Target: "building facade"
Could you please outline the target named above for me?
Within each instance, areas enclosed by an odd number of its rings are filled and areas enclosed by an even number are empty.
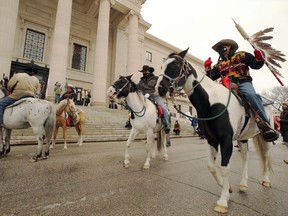
[[[108,106],[109,101],[106,95],[107,88],[121,75],[132,75],[136,83],[142,75],[138,71],[145,64],[155,67],[155,75],[159,74],[164,59],[172,52],[179,51],[180,49],[146,32],[152,26],[141,17],[141,8],[146,0],[8,0],[0,0],[0,64],[1,72],[10,78],[14,72],[25,70],[25,66],[32,63],[38,70],[38,77],[41,83],[41,97],[54,102],[54,85],[57,81],[64,86],[68,83],[75,86],[77,93],[77,103],[81,103],[81,93],[84,88],[92,91],[91,105]],[[203,61],[188,54],[188,59],[195,68],[203,69]],[[183,98],[178,101],[184,108],[183,112],[188,112],[193,109],[187,99]]]

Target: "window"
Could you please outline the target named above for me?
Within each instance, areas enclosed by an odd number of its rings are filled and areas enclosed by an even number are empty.
[[[72,68],[75,69],[85,71],[86,67],[87,47],[85,46],[80,45],[75,43],[73,43],[73,49],[72,64]]]
[[[146,61],[152,62],[152,53],[147,51],[146,52]]]
[[[45,40],[45,34],[40,32],[35,31],[30,29],[27,29],[26,33],[24,49],[23,57],[29,59],[36,61],[43,61],[43,57]]]

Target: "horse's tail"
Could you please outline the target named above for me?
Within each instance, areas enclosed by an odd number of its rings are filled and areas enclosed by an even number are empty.
[[[255,149],[261,161],[261,164],[263,173],[267,171],[271,171],[273,174],[272,159],[269,148],[269,143],[264,140],[260,134],[259,134],[254,137],[253,136],[253,141],[255,145]],[[266,166],[264,166],[265,164],[266,163],[268,170],[264,170]]]
[[[47,118],[45,124],[44,122],[44,126],[46,137],[47,143],[51,141],[54,130],[54,129],[56,122],[56,108],[51,102],[50,107],[50,112]]]

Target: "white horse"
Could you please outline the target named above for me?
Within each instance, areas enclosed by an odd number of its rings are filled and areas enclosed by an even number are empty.
[[[262,137],[253,117],[247,117],[244,107],[242,107],[236,97],[230,91],[220,84],[213,81],[203,73],[195,70],[190,63],[184,59],[188,49],[177,54],[175,53],[170,54],[162,66],[162,72],[155,87],[159,91],[160,95],[166,94],[169,88],[176,90],[184,89],[190,101],[197,111],[197,115],[199,119],[199,126],[209,144],[208,169],[214,177],[218,185],[222,187],[221,195],[214,210],[218,212],[224,213],[228,211],[229,192],[232,192],[229,180],[229,164],[233,149],[233,141],[237,140],[240,149],[243,162],[242,176],[240,182],[239,191],[244,192],[248,189],[248,151],[247,140],[252,137],[256,150],[260,157],[263,168],[263,180],[262,185],[266,187],[270,187],[269,173],[271,169],[271,161],[269,148],[271,144],[265,141]],[[220,145],[221,159],[220,176],[215,165],[219,147]],[[272,111],[271,106],[266,106],[265,110],[271,121],[271,125],[273,125]]]
[[[54,104],[45,100],[34,98],[23,98],[9,106],[5,109],[3,118],[3,122],[4,130],[6,131],[5,144],[3,146],[3,127],[0,125],[0,155],[7,155],[10,150],[10,141],[12,129],[23,129],[27,128],[32,127],[34,133],[37,139],[38,143],[36,153],[31,160],[35,163],[42,154],[43,144],[46,139],[46,147],[43,151],[44,154],[43,159],[47,159],[49,155],[49,147],[52,136],[56,116]]]
[[[166,137],[163,125],[161,119],[158,118],[157,110],[155,106],[149,99],[145,98],[141,92],[137,90],[136,84],[131,80],[132,75],[126,77],[122,76],[111,86],[108,88],[107,93],[111,100],[117,101],[121,101],[121,99],[125,99],[128,108],[131,112],[131,122],[132,128],[129,137],[127,141],[126,146],[124,165],[125,168],[128,168],[130,164],[129,157],[129,148],[132,142],[140,132],[146,133],[147,138],[146,147],[147,155],[145,163],[143,167],[145,169],[150,169],[150,156],[155,157],[155,153],[152,148],[155,146],[155,138],[154,133],[158,132],[157,143],[157,148],[159,152],[163,147],[164,151],[164,160],[168,160],[168,156],[165,142],[166,142]]]

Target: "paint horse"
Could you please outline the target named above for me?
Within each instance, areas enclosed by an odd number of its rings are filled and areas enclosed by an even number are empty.
[[[5,109],[4,114],[3,122],[3,126],[4,127],[0,126],[0,155],[7,155],[10,151],[10,141],[11,137],[12,129],[24,129],[32,127],[34,133],[37,139],[38,143],[36,153],[30,161],[35,162],[41,157],[43,152],[43,159],[47,159],[49,155],[49,148],[52,136],[53,129],[55,124],[55,108],[53,103],[43,100],[36,98],[24,98],[17,101]],[[3,143],[3,128],[6,132],[5,141],[5,146]],[[46,148],[43,149],[43,145],[46,140]]]
[[[108,97],[112,100],[123,104],[127,103],[126,107],[131,111],[131,122],[132,128],[128,139],[126,143],[126,149],[125,154],[124,167],[127,168],[130,166],[129,153],[129,148],[131,144],[136,137],[140,132],[145,133],[147,137],[146,148],[147,154],[145,163],[143,167],[145,169],[150,169],[150,160],[151,156],[155,158],[155,151],[152,150],[155,145],[155,138],[154,133],[157,133],[157,147],[158,151],[164,150],[164,160],[168,160],[168,156],[166,147],[166,143],[164,146],[164,141],[166,141],[166,136],[162,121],[158,119],[157,108],[149,99],[145,98],[142,92],[138,91],[135,83],[131,79],[132,75],[128,76],[121,76],[113,85],[108,88],[107,93]]]
[[[214,177],[218,185],[222,187],[221,196],[216,205],[214,210],[218,212],[224,213],[228,211],[229,192],[232,192],[231,186],[229,182],[229,164],[233,149],[233,141],[237,141],[241,151],[243,162],[242,175],[239,188],[239,192],[245,192],[248,188],[248,154],[247,150],[248,146],[247,140],[252,137],[256,150],[260,157],[263,168],[263,180],[262,185],[266,187],[270,187],[269,173],[272,169],[271,164],[270,152],[269,150],[271,143],[266,142],[262,137],[253,117],[248,119],[244,108],[230,91],[220,84],[213,81],[203,73],[195,70],[190,63],[184,59],[188,49],[178,53],[174,53],[170,54],[162,66],[162,71],[156,85],[156,88],[160,95],[166,94],[169,88],[175,91],[179,91],[183,89],[189,98],[190,101],[197,111],[199,126],[205,137],[209,145],[208,168],[211,173]],[[215,165],[219,147],[220,147],[221,159],[220,175]],[[265,106],[266,115],[271,117],[271,126],[273,122],[272,111],[270,106]]]
[[[53,148],[56,142],[57,134],[60,126],[63,130],[64,149],[67,149],[67,130],[69,126],[67,123],[66,113],[72,117],[74,124],[74,126],[79,137],[78,139],[78,143],[76,143],[80,146],[82,146],[83,142],[83,137],[86,118],[85,112],[83,110],[79,109],[76,108],[75,104],[72,99],[67,98],[67,99],[62,100],[58,105],[57,103],[56,114],[56,125],[54,130],[52,143],[51,148]]]

